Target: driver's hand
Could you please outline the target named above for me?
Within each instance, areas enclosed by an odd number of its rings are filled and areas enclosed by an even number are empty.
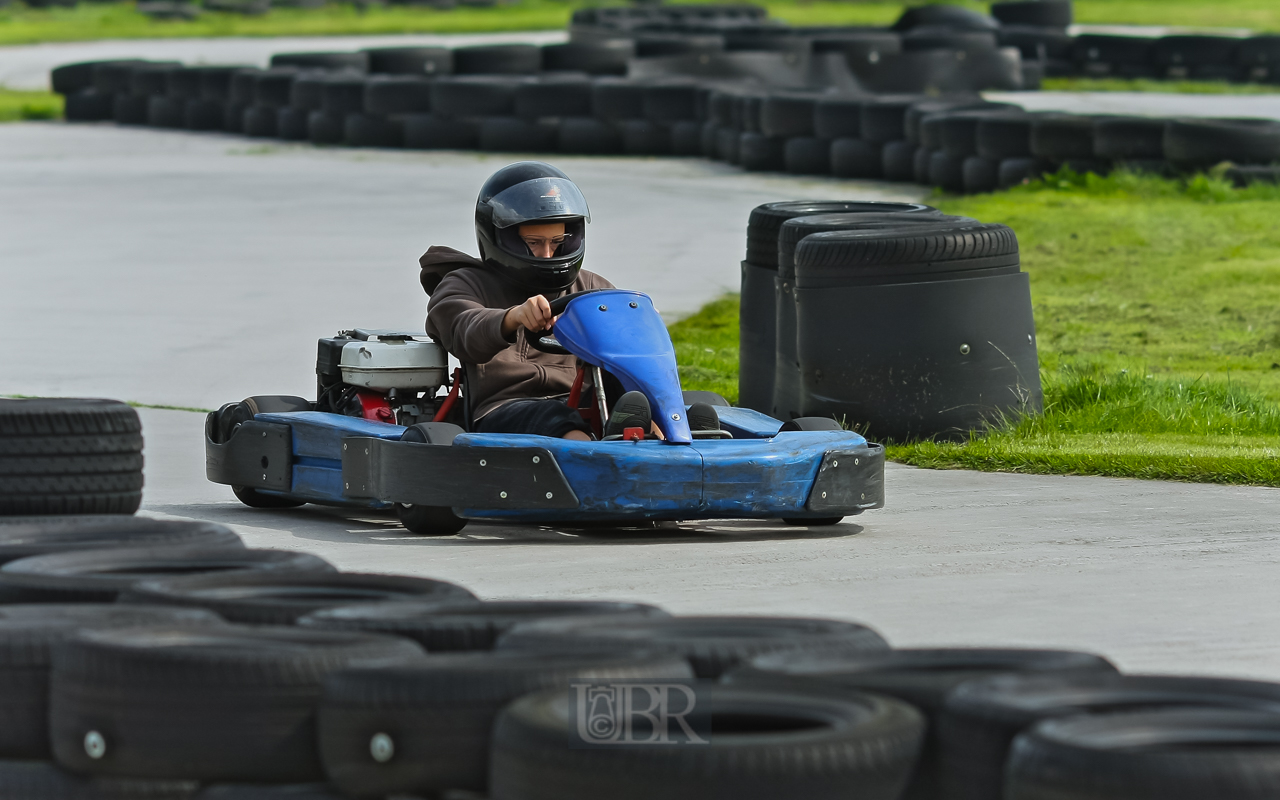
[[[505,314],[502,324],[502,332],[505,338],[511,338],[519,327],[523,327],[530,331],[539,331],[550,329],[554,324],[555,319],[551,311],[550,304],[544,296],[536,295],[526,300],[523,304],[510,308]]]

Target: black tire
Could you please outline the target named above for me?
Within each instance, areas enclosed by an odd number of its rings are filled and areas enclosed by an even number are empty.
[[[1280,794],[1280,772],[1276,765],[1276,718],[1274,714],[1202,709],[1084,716],[1044,722],[1014,741],[1002,797],[1014,800],[1186,800],[1211,797],[1262,800]]]
[[[827,517],[825,518],[783,518],[783,522],[788,525],[798,527],[826,527],[836,525],[843,521],[844,517]]]
[[[344,117],[348,114],[363,112],[365,107],[365,90],[367,79],[362,75],[337,75],[331,77],[322,84],[320,110],[332,116]]]
[[[1090,116],[1049,114],[1040,116],[1033,120],[1031,126],[1030,148],[1033,156],[1058,161],[1064,161],[1072,159],[1090,159],[1094,157],[1093,140],[1094,118]]]
[[[671,139],[671,155],[676,156],[702,156],[701,137],[701,123],[693,121],[680,121],[672,124],[670,129]]]
[[[278,138],[287,141],[307,141],[309,134],[308,119],[311,112],[290,107],[282,107],[277,110],[276,134]]]
[[[914,162],[917,146],[906,141],[884,143],[882,150],[882,176],[884,180],[899,182],[911,182],[914,178]],[[834,175],[835,152],[833,147],[833,173]]]
[[[811,234],[839,230],[863,230],[893,228],[912,225],[928,224],[972,222],[970,218],[947,215],[935,211],[905,214],[897,213],[852,213],[823,214],[793,218],[784,222],[778,234],[777,256],[779,277],[786,281],[793,281],[795,276],[795,252],[800,242]],[[794,360],[794,350],[783,347],[779,352]],[[783,319],[783,314],[776,314],[780,323]]]
[[[1073,59],[1081,71],[1090,76],[1154,77],[1156,70],[1150,64],[1150,54],[1154,38],[1101,34],[1083,34],[1076,37],[1073,48]]]
[[[185,116],[185,100],[163,97],[151,96],[148,101],[147,119],[146,124],[153,127],[178,129],[183,127]]]
[[[461,118],[478,118],[510,115],[514,109],[516,88],[521,84],[521,78],[509,76],[497,76],[474,75],[470,76],[450,76],[437,79],[432,82],[430,93],[432,112],[443,116]]]
[[[592,115],[602,120],[613,121],[644,118],[644,96],[645,84],[623,79],[600,79],[592,82]]]
[[[474,599],[474,595],[461,586],[443,581],[415,577],[352,573],[304,573],[282,574],[245,573],[243,574],[198,576],[160,581],[147,581],[135,585],[121,595],[120,602],[168,605],[209,609],[233,622],[262,625],[287,625],[308,614],[324,609],[363,603],[399,600],[433,601]]]
[[[237,75],[244,72],[253,73],[255,69],[233,66],[211,66],[199,68],[199,92],[198,99],[224,104],[233,100],[232,85]],[[246,98],[234,98],[238,102],[246,102]]]
[[[228,99],[231,103],[243,105],[247,107],[255,102],[255,89],[259,76],[263,74],[264,70],[253,68],[245,68],[235,71],[230,80],[229,95]]]
[[[1004,189],[1041,179],[1046,172],[1052,171],[1051,165],[1044,160],[1032,157],[1023,158],[1008,158],[1001,160],[998,170],[997,179],[998,187]]]
[[[945,26],[928,25],[914,28],[904,33],[902,37],[902,48],[904,52],[935,50],[946,50],[970,52],[994,51],[997,46],[996,30],[963,30]]]
[[[0,728],[0,758],[50,759],[48,723],[48,688],[52,649],[58,643],[85,631],[159,624],[222,624],[221,618],[204,610],[136,606],[132,607],[88,603],[73,605],[0,605],[0,709],[7,723]],[[4,786],[4,762],[0,761],[0,787]],[[0,790],[0,796],[13,797],[17,795]]]
[[[760,132],[768,136],[785,138],[810,136],[814,135],[814,124],[815,108],[818,98],[817,94],[798,92],[777,92],[767,95],[763,100],[760,110]]]
[[[760,205],[753,209],[748,219],[746,261],[757,266],[776,270],[778,265],[778,236],[783,223],[795,217],[826,214],[867,213],[909,213],[932,212],[937,210],[924,204],[908,203],[840,201],[782,201]]]
[[[579,71],[594,75],[625,75],[627,71],[627,62],[636,55],[634,42],[628,39],[620,39],[597,42],[570,42],[562,44],[545,45],[541,48],[542,60],[542,70],[547,71]]]
[[[682,392],[684,405],[691,405],[695,403],[704,403],[716,407],[730,407],[731,405],[723,396],[715,392],[698,390],[686,390]]]
[[[221,130],[224,125],[224,115],[225,103],[213,100],[197,99],[186,100],[184,110],[183,127],[188,130],[204,131],[213,130]]]
[[[270,68],[289,67],[323,70],[351,70],[359,72],[369,72],[369,55],[364,52],[305,52],[301,53],[283,53],[273,55],[270,60]]]
[[[913,162],[913,179],[917,184],[929,186],[929,165],[932,159],[932,156],[935,151],[919,145],[914,155]]]
[[[1000,161],[976,156],[972,156],[965,159],[962,166],[963,184],[963,191],[967,194],[986,193],[995,191],[998,187]]]
[[[642,106],[644,117],[651,122],[665,124],[681,121],[697,121],[697,95],[699,88],[696,84],[687,82],[656,83],[644,87],[642,93]]]
[[[272,69],[253,73],[252,80],[252,97],[250,102],[254,105],[263,107],[276,108],[284,107],[290,104],[292,93],[292,85],[299,75],[298,71],[294,69]]]
[[[384,74],[433,77],[451,74],[453,70],[453,51],[446,47],[386,47],[365,49],[369,63],[369,73]]]
[[[842,426],[832,418],[824,417],[797,417],[783,423],[779,432],[826,431],[838,431],[843,430]]]
[[[310,111],[307,116],[307,138],[312,144],[321,145],[334,145],[343,143],[345,134],[345,115],[339,116],[323,111]]]
[[[679,654],[689,660],[699,678],[716,678],[740,663],[765,653],[786,651],[815,653],[883,651],[889,649],[884,639],[870,628],[855,623],[821,619],[777,617],[690,616],[647,620],[614,620],[596,623],[583,619],[549,620],[519,625],[499,639],[499,650],[552,650],[565,648],[598,650],[641,647],[658,652]]]
[[[722,35],[712,34],[691,35],[686,34],[643,33],[635,37],[636,56],[640,58],[691,55],[711,55],[725,51],[725,40]]]
[[[1072,56],[1073,37],[1061,27],[1022,25],[1003,25],[998,33],[998,41],[1001,47],[1017,47],[1024,61],[1045,63],[1051,61],[1058,63],[1069,62]]]
[[[1171,77],[1192,77],[1193,73],[1205,68],[1220,68],[1233,70],[1236,64],[1239,38],[1209,35],[1166,35],[1155,40],[1150,52],[1150,57],[1153,63]]]
[[[136,412],[126,404],[111,400],[59,398],[55,399],[0,399],[0,515],[83,514],[133,514],[140,505],[143,482],[143,466],[141,426]]]
[[[147,64],[145,61],[133,59],[97,62],[91,69],[91,86],[102,93],[112,95],[126,93],[132,91],[132,72],[135,68]]]
[[[65,119],[69,121],[100,121],[113,119],[114,105],[114,99],[112,95],[100,93],[95,89],[91,87],[72,92],[66,95],[64,110]]]
[[[592,84],[588,78],[571,78],[553,77],[521,83],[515,90],[514,115],[527,121],[551,117],[555,118],[588,116],[591,112]]]
[[[705,744],[662,747],[574,747],[577,722],[573,715],[573,692],[550,692],[528,696],[505,708],[494,728],[490,793],[504,800],[566,800],[607,797],[625,800],[660,797],[673,800],[760,797],[847,798],[853,785],[861,799],[888,800],[899,797],[918,752],[923,726],[919,714],[902,702],[870,695],[825,696],[778,692],[736,690],[730,687],[703,685],[689,690],[697,702],[689,721],[695,735],[711,720],[716,720]],[[586,741],[580,732],[575,741]]]
[[[668,155],[671,150],[671,133],[669,125],[648,120],[623,120],[618,125],[621,135],[623,152],[628,155]]]
[[[404,116],[404,147],[414,149],[442,149],[473,150],[478,143],[479,131],[478,123],[472,120],[456,119],[434,114],[412,114]]]
[[[490,735],[499,712],[510,702],[533,692],[567,688],[580,682],[693,682],[693,673],[680,657],[641,653],[534,653],[510,652],[434,655],[425,664],[393,669],[345,671],[327,681],[319,709],[319,747],[329,780],[347,793],[363,796],[410,793],[434,795],[448,789],[485,791],[488,781]]]
[[[323,106],[325,87],[332,77],[328,73],[312,71],[299,74],[290,85],[289,106],[297,111],[307,112],[321,110]]]
[[[241,128],[244,135],[252,137],[275,138],[278,134],[278,121],[279,109],[275,107],[261,106],[250,106],[244,110]]]
[[[118,548],[40,555],[12,561],[0,568],[0,603],[111,603],[137,582],[200,574],[234,574],[242,572],[337,572],[329,562],[308,553],[280,550],[250,549],[235,545],[221,548]]]
[[[129,69],[129,89],[133,94],[154,97],[164,96],[167,92],[169,74],[177,70],[183,69],[182,65],[175,62],[143,62]]]
[[[957,649],[906,649],[852,656],[812,656],[782,653],[761,657],[727,675],[724,680],[729,684],[747,687],[778,687],[801,689],[817,684],[833,689],[873,692],[894,697],[919,708],[929,723],[919,763],[904,797],[916,798],[941,797],[942,752],[937,739],[937,721],[952,690],[970,681],[1008,672],[1091,674],[1115,675],[1115,667],[1099,656],[1071,651],[961,648]]]
[[[325,676],[342,669],[407,664],[426,660],[421,647],[407,640],[353,633],[267,627],[170,625],[84,633],[55,647],[51,679],[50,722],[52,749],[60,765],[89,774],[224,781],[294,782],[320,779],[323,775],[315,745],[315,708]]]
[[[941,188],[948,192],[963,193],[964,189],[963,172],[964,157],[952,155],[942,150],[936,150],[930,156],[928,177],[930,185]]]
[[[166,92],[168,97],[181,100],[198,99],[201,95],[201,68],[194,68],[189,67],[173,70],[167,74],[167,81]]]
[[[451,508],[426,506],[398,503],[395,506],[397,518],[405,529],[414,534],[430,536],[445,536],[457,534],[465,527],[467,521],[457,516]]]
[[[1270,164],[1280,160],[1280,122],[1269,120],[1243,119],[1184,119],[1169,120],[1166,124],[1163,140],[1165,158],[1177,164],[1190,167],[1207,167],[1228,160],[1238,164]]]
[[[807,175],[831,175],[831,141],[805,136],[797,136],[786,140],[783,153],[784,168],[789,173]]]
[[[145,125],[147,121],[147,116],[149,97],[145,95],[138,95],[131,93],[114,94],[112,117],[117,124],[126,125]]]
[[[863,100],[859,98],[823,98],[816,102],[813,109],[813,134],[821,138],[832,139],[848,139],[859,140],[861,136],[861,111]]]
[[[951,155],[966,158],[979,155],[978,144],[978,130],[985,123],[992,120],[998,120],[1007,115],[1005,111],[959,111],[944,115],[939,124],[940,142],[941,148]]]
[[[1107,674],[1101,673],[1069,676],[1002,676],[964,683],[949,695],[937,729],[943,757],[943,795],[958,800],[981,800],[1001,798],[1007,755],[1015,738],[1041,721],[1083,714],[1098,714],[1180,707],[1205,707],[1280,712],[1280,684],[1228,679]]]
[[[243,504],[249,507],[263,509],[280,509],[301,507],[305,502],[260,491],[251,487],[237,486],[231,486],[234,496]]]
[[[1224,173],[1224,177],[1238,187],[1245,187],[1256,183],[1271,184],[1280,183],[1280,167],[1262,166],[1245,166],[1243,167],[1231,167]],[[1153,166],[1150,171],[1158,172]],[[1132,169],[1132,165],[1125,165]]]
[[[90,516],[38,517],[20,517],[0,518],[0,564],[39,555],[87,550],[107,550],[119,547],[201,547],[206,548],[243,547],[243,541],[231,529],[219,524],[207,522],[154,520],[149,518],[109,515]]]
[[[904,139],[929,149],[939,149],[941,145],[941,132],[936,128],[933,134],[934,139],[928,143],[924,141],[921,127],[925,118],[937,115],[943,115],[951,113],[1005,111],[1016,113],[1022,111],[1019,107],[1008,104],[987,102],[977,95],[954,95],[947,99],[937,99],[917,100],[909,105],[904,114],[903,121]]]
[[[245,130],[244,119],[248,106],[235,103],[229,103],[224,106],[222,131],[230,133],[244,134]]]
[[[424,78],[411,75],[378,75],[370,78],[365,85],[363,113],[379,116],[422,113],[430,111],[430,98],[431,82]]]
[[[562,153],[600,155],[608,155],[621,153],[623,149],[622,136],[617,127],[605,121],[590,116],[580,118],[568,118],[561,120],[558,133],[557,150]]]
[[[925,5],[908,8],[892,26],[892,30],[905,31],[918,27],[931,25],[947,26],[958,30],[996,30],[1000,23],[992,17],[966,8],[947,5]]]
[[[95,86],[94,79],[94,70],[104,66],[127,65],[138,63],[132,60],[107,60],[83,62],[62,65],[53,69],[50,73],[50,84],[53,92],[64,95],[70,95]]]
[[[360,113],[347,115],[344,122],[343,141],[346,145],[356,147],[398,148],[403,146],[404,138],[404,128],[401,120],[379,115]]]
[[[742,163],[741,137],[746,135],[735,128],[722,126],[716,130],[715,147],[715,159],[729,164],[738,165]]]
[[[1058,28],[1066,28],[1073,23],[1073,5],[1071,0],[1019,0],[1014,2],[994,2],[991,7],[991,15],[1003,25],[1031,25]]]
[[[540,49],[536,45],[522,44],[507,44],[503,45],[482,45],[459,47],[453,50],[454,73],[460,75],[498,74],[515,75],[536,74],[541,70],[542,56]]]
[[[747,171],[782,171],[784,167],[784,158],[785,140],[766,136],[762,134],[746,132],[738,134],[731,129],[723,128],[722,130],[737,138],[736,159],[725,158],[726,161],[734,161]]]
[[[501,636],[518,624],[549,618],[606,616],[648,618],[671,616],[653,605],[600,601],[465,601],[430,603],[414,601],[370,604],[329,609],[302,617],[297,624],[303,627],[338,630],[353,630],[402,636],[415,640],[431,653],[491,650]]]
[[[796,285],[805,288],[847,286],[860,278],[882,283],[886,277],[930,276],[934,279],[972,272],[993,275],[1019,272],[1020,260],[1016,234],[1005,225],[942,220],[937,225],[921,224],[896,229],[842,230],[812,234],[801,241],[796,251]]]
[[[921,97],[914,95],[881,95],[869,99],[862,103],[860,120],[861,138],[871,142],[880,144],[907,139],[905,125],[906,111]]]
[[[1035,115],[1011,112],[980,117],[975,134],[976,154],[984,158],[998,161],[1008,158],[1026,158],[1031,156],[1031,128]]]
[[[1144,159],[1164,159],[1163,143],[1165,123],[1162,119],[1138,117],[1103,117],[1096,120],[1093,127],[1094,143],[1094,152],[1098,157],[1119,160]]]
[[[130,778],[109,778],[80,776],[64,770],[48,761],[24,760],[0,760],[0,796],[21,800],[190,800],[197,795],[198,785],[195,781],[160,781]]]

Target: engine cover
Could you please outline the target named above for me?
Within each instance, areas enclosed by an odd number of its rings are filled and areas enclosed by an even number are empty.
[[[448,359],[446,351],[424,334],[394,334],[388,333],[350,342],[342,347],[339,365],[343,383],[384,392],[392,389],[434,392],[447,381]]]

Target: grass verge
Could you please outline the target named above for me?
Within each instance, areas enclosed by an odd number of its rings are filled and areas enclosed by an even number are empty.
[[[418,6],[397,5],[359,10],[353,5],[332,4],[320,9],[276,9],[264,15],[251,17],[210,12],[194,20],[155,21],[136,12],[132,3],[83,4],[73,8],[30,9],[18,4],[0,8],[0,44],[133,38],[486,32],[563,29],[573,9],[590,4],[584,0],[524,0],[494,8],[460,8],[444,11]],[[1080,23],[1210,27],[1239,27],[1275,31],[1280,30],[1280,5],[1271,0],[1222,0],[1210,4],[1202,0],[1076,0],[1075,17]],[[765,0],[770,16],[797,25],[884,25],[896,20],[906,5],[900,2],[809,0]],[[952,1],[985,13],[987,3]]]
[[[1142,79],[1093,78],[1049,78],[1044,80],[1041,89],[1047,91],[1093,92],[1150,92],[1188,94],[1269,95],[1280,93],[1280,86],[1237,83],[1230,83],[1223,81],[1177,81]]]
[[[943,211],[1010,225],[1019,234],[1024,268],[1031,277],[1046,403],[1044,414],[1007,420],[1003,426],[960,443],[928,442],[892,444],[888,453],[894,460],[926,467],[1038,473],[1083,474],[1280,486],[1280,187],[1259,185],[1239,190],[1211,174],[1178,181],[1118,172],[1106,178],[1065,174],[998,194],[934,198]],[[671,328],[686,389],[709,389],[736,398],[736,296],[714,302]]]
[[[0,122],[61,118],[63,111],[63,98],[59,95],[43,91],[21,91],[11,90],[0,87]]]

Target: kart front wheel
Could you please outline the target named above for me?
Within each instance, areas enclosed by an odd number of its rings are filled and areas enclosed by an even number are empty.
[[[796,526],[818,527],[835,525],[841,522],[844,517],[830,517],[828,518],[784,518],[784,522],[789,525]]]
[[[395,507],[398,519],[408,531],[420,535],[443,536],[456,534],[461,531],[466,524],[466,520],[455,515],[451,508],[426,506],[397,503]]]
[[[250,487],[232,486],[233,494],[244,504],[249,507],[266,509],[273,508],[291,508],[301,506],[304,502],[268,494],[262,493]]]

